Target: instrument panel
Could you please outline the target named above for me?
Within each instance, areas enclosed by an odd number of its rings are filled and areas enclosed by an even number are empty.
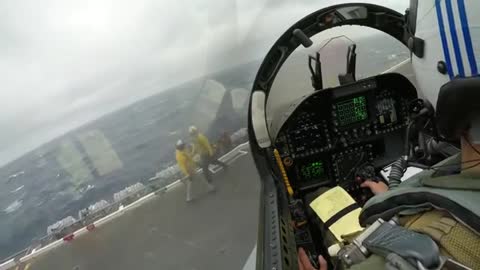
[[[417,98],[416,90],[406,78],[398,74],[385,74],[339,87],[321,90],[313,93],[299,104],[284,123],[275,141],[275,146],[279,151],[292,186],[297,191],[308,190],[316,187],[341,185],[348,191],[358,189],[358,185],[354,181],[357,170],[362,167],[367,166],[379,167],[389,163],[402,154],[402,149],[406,126],[408,122],[409,103]]]

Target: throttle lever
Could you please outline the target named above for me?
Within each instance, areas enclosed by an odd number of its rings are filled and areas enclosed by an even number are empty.
[[[360,188],[361,188],[361,195],[362,193],[360,205],[361,204],[362,205],[370,198],[374,196],[374,193],[368,188],[362,188],[360,187],[362,183],[368,180],[378,183],[384,180],[375,175],[375,169],[372,165],[368,165],[358,169],[355,174],[355,178],[354,180],[356,185]]]
[[[361,168],[357,169],[355,176],[356,183],[360,185],[362,183],[368,179],[369,180],[376,182],[380,181],[380,178],[375,175],[375,170],[373,166],[372,165],[368,165]]]

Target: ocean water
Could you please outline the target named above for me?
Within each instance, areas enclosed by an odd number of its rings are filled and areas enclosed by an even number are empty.
[[[64,217],[71,216],[78,219],[78,211],[100,200],[113,201],[113,194],[137,182],[145,182],[157,172],[174,163],[174,145],[179,138],[186,139],[188,126],[207,119],[211,127],[204,131],[213,142],[226,130],[232,132],[246,126],[246,103],[240,112],[232,108],[230,90],[237,88],[249,89],[256,69],[247,66],[237,68],[242,73],[227,71],[204,78],[217,81],[223,96],[216,104],[211,102],[205,105],[216,108],[211,115],[202,114],[195,110],[204,107],[200,102],[208,102],[198,96],[206,94],[202,78],[152,96],[81,127],[48,143],[12,162],[0,169],[0,259],[29,246],[32,240],[46,235],[47,227]],[[246,89],[243,94],[249,95]]]

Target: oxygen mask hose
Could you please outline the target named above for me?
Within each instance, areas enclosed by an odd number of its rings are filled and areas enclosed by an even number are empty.
[[[389,189],[393,189],[397,187],[398,187],[401,182],[401,178],[403,177],[407,163],[407,157],[403,156],[392,164],[391,166],[391,170],[388,179],[389,179],[388,183]]]
[[[274,153],[275,158],[281,174],[282,175],[282,179],[284,182],[285,187],[290,198],[292,198],[294,193],[289,181],[287,174],[282,161],[279,153],[277,149],[274,149],[273,153]]]
[[[392,164],[390,173],[388,177],[388,183],[389,189],[393,189],[397,187],[398,187],[401,182],[401,178],[402,178],[407,167],[409,154],[410,152],[410,142],[411,130],[414,123],[412,120],[407,126],[406,131],[404,150],[404,156],[401,157]]]

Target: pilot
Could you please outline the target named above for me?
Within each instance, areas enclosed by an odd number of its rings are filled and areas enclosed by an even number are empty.
[[[371,240],[368,251],[372,254],[352,265],[351,269],[480,269],[480,80],[478,69],[480,62],[480,18],[473,12],[480,10],[480,0],[443,1],[439,0],[412,0],[407,19],[407,28],[410,35],[410,48],[412,52],[412,64],[416,77],[418,91],[435,106],[437,126],[440,136],[448,140],[460,140],[461,153],[403,182],[397,187],[390,189],[382,182],[365,181],[362,186],[370,189],[375,195],[365,204],[360,215],[360,224],[368,227],[379,220],[394,221],[393,229],[384,234],[373,232],[376,239]],[[298,263],[301,270],[315,270],[304,250],[300,249],[298,253]],[[319,268],[323,270],[327,269],[327,263],[321,255],[318,259]],[[423,55],[417,51],[420,47],[425,50]],[[410,237],[395,237],[406,235]]]
[[[210,172],[208,168],[210,164],[218,165],[224,168],[228,166],[226,164],[218,160],[214,156],[214,152],[212,147],[207,137],[198,131],[198,129],[194,126],[192,126],[188,129],[194,145],[194,151],[200,155],[200,166],[202,169],[206,179],[210,184],[212,181],[212,177]]]
[[[186,201],[189,202],[192,200],[191,193],[192,178],[195,175],[196,165],[190,153],[187,151],[185,143],[181,140],[178,140],[176,144],[176,160],[179,167],[181,171],[185,176],[186,178],[185,182],[186,186]],[[205,181],[209,191],[215,191],[215,186],[210,183],[211,182]]]

